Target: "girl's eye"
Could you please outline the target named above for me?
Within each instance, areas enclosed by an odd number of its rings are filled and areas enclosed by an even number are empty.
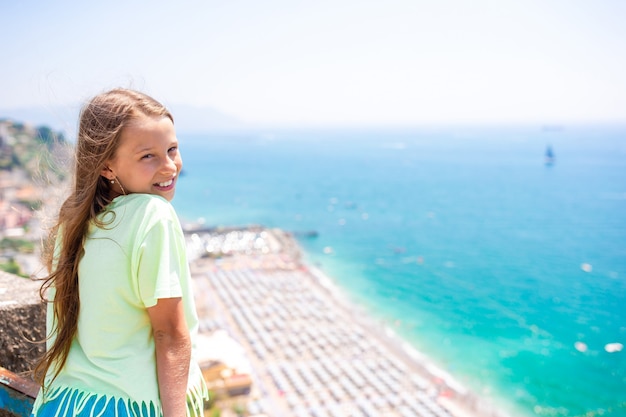
[[[149,159],[153,157],[153,155],[151,154],[147,154],[141,157],[143,158],[140,159]]]
[[[168,149],[168,153],[175,153],[178,149],[178,147],[172,147]]]

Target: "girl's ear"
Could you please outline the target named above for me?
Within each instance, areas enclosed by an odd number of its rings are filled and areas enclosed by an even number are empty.
[[[101,171],[101,176],[109,180],[113,180],[115,177],[114,173],[111,170],[108,166],[105,166]]]

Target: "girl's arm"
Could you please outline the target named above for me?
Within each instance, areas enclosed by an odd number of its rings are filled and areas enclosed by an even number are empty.
[[[156,349],[156,359],[158,383],[164,417],[186,417],[187,412],[186,397],[191,351],[191,341],[184,314],[182,298],[160,298],[156,305],[147,309],[152,326]]]

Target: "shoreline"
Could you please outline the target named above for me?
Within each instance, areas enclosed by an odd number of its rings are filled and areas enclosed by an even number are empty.
[[[201,322],[217,322],[242,346],[249,361],[255,386],[254,402],[267,405],[260,408],[268,415],[320,416],[365,415],[467,417],[474,416],[507,417],[505,413],[466,388],[388,327],[376,322],[367,312],[352,303],[332,279],[322,271],[303,260],[300,246],[293,236],[281,230],[250,227],[186,231],[193,279],[200,291],[195,292]],[[208,330],[201,325],[201,335]],[[209,331],[216,330],[215,326],[210,326]]]

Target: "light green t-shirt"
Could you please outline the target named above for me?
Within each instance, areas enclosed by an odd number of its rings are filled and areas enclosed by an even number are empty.
[[[206,387],[195,357],[198,322],[191,286],[191,281],[185,246],[184,236],[174,209],[167,200],[159,196],[144,194],[132,194],[118,197],[99,216],[106,226],[100,227],[91,225],[84,244],[84,255],[79,264],[79,282],[80,308],[77,333],[73,341],[65,366],[48,388],[45,401],[61,395],[69,395],[76,390],[89,395],[112,397],[155,406],[160,412],[160,403],[156,369],[155,344],[147,308],[154,306],[160,298],[183,297],[185,316],[192,340],[192,355],[188,386],[188,401],[201,404],[201,397],[206,397]],[[48,313],[48,332],[53,328],[51,302]],[[38,398],[38,403],[45,400]]]

